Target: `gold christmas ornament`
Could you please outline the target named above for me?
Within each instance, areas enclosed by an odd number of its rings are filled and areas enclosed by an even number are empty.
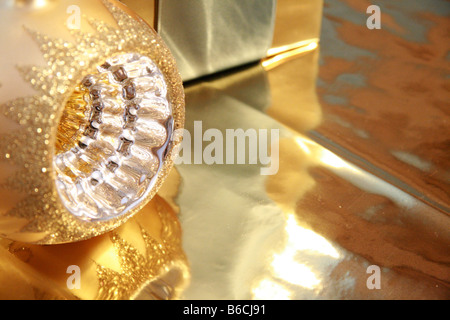
[[[116,1],[76,1],[44,1],[11,1],[1,4],[0,19],[3,24],[0,85],[0,173],[0,236],[18,241],[46,244],[73,242],[102,234],[119,226],[146,204],[156,193],[173,165],[174,149],[181,141],[174,131],[182,128],[184,121],[184,96],[182,82],[171,53],[156,32],[135,14]]]

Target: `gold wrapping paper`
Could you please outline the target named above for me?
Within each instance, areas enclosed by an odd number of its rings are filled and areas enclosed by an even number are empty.
[[[319,50],[307,50],[293,55],[288,55],[272,64],[263,63],[222,77],[196,83],[186,88],[186,100],[190,111],[187,115],[186,128],[192,133],[195,120],[203,119],[203,130],[210,128],[264,128],[280,130],[279,155],[279,169],[276,174],[265,177],[260,175],[258,165],[178,165],[183,185],[178,197],[184,234],[184,247],[192,267],[192,280],[183,297],[198,299],[443,299],[448,296],[448,269],[446,262],[448,219],[406,193],[330,151],[307,136],[306,132],[319,126],[323,117],[322,109],[315,94]],[[370,290],[367,286],[367,269],[371,264],[381,267],[382,286],[380,290]],[[419,233],[425,241],[415,239]],[[212,180],[220,182],[213,184],[204,183]]]

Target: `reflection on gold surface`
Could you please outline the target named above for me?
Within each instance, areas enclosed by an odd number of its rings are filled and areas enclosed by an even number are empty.
[[[266,179],[266,195],[254,194],[249,198],[264,199],[270,197],[283,212],[271,223],[283,218],[285,227],[282,231],[272,228],[275,235],[271,235],[272,245],[261,244],[269,255],[263,276],[252,283],[252,298],[290,299],[309,298],[370,298],[380,299],[393,296],[397,299],[420,298],[442,298],[447,296],[448,269],[445,265],[446,257],[445,250],[448,239],[448,220],[432,208],[426,207],[414,198],[346,160],[307,137],[303,133],[316,127],[322,118],[322,113],[315,94],[316,64],[317,51],[296,55],[288,59],[281,59],[276,68],[265,68],[270,85],[271,105],[265,112],[294,131],[282,129],[280,144],[279,173]],[[372,263],[383,267],[383,291],[369,291],[366,286],[366,267]],[[264,232],[266,222],[262,219],[252,224],[251,228]],[[416,234],[426,237],[425,241],[419,241]],[[282,238],[283,245],[273,240]]]
[[[287,218],[286,225],[286,232],[288,236],[288,242],[286,247],[287,251],[300,250],[311,251],[322,255],[326,255],[336,259],[338,259],[340,256],[338,252],[328,240],[316,233],[312,230],[306,228],[299,225],[295,217],[295,213],[289,213]]]
[[[316,141],[320,140],[346,157],[352,157],[366,170],[386,180],[444,214],[450,216],[449,136],[450,132],[449,120],[450,116],[448,77],[449,72],[448,53],[450,49],[450,41],[441,41],[448,28],[448,16],[444,13],[448,8],[448,1],[438,0],[435,7],[419,5],[420,1],[397,2],[388,10],[383,11],[383,28],[375,32],[367,28],[364,19],[357,22],[349,17],[366,16],[367,4],[357,0],[328,1],[324,9],[322,37],[321,62],[317,92],[327,121],[317,128]],[[405,15],[407,9],[411,13]]]
[[[315,142],[308,138],[304,136],[299,136],[295,138],[295,141],[300,148],[304,152],[317,162],[337,169],[341,168],[352,169],[357,171],[356,167],[353,166],[338,156],[327,149],[321,147]]]
[[[308,46],[297,49],[292,52],[282,53],[264,62],[266,65],[265,69],[270,89],[271,103],[266,111],[267,115],[284,126],[292,129],[297,132],[302,133],[315,128],[321,123],[323,115],[316,92],[316,83],[318,69],[319,49],[316,42],[312,42]]]
[[[298,55],[307,53],[314,50],[318,48],[318,42],[316,38],[312,40],[304,41],[292,45],[286,46],[279,48],[274,48],[269,51],[269,56],[262,62],[262,66],[267,70],[274,68],[289,59],[294,59]]]
[[[268,279],[262,279],[252,290],[252,299],[259,300],[290,300],[292,297],[292,293],[288,290],[282,285],[272,280]]]
[[[18,299],[25,300],[46,299],[50,300],[57,299],[74,299],[75,297],[69,292],[42,279],[42,276],[35,270],[25,263],[21,261],[12,255],[5,248],[1,247],[0,252],[0,299],[3,300]],[[26,255],[29,253],[25,250],[20,253],[22,255]]]
[[[279,48],[287,46],[309,39],[318,38],[320,33],[323,1],[319,0],[300,1],[296,0],[277,0],[276,20],[272,46],[274,48]]]
[[[318,64],[318,49],[299,54],[287,53],[266,64],[244,69],[219,77],[200,80],[186,89],[188,110],[186,128],[192,132],[194,121],[203,120],[203,128],[280,128],[279,170],[276,175],[261,178],[258,166],[179,165],[181,188],[176,199],[183,225],[185,250],[192,264],[192,280],[183,297],[201,299],[398,299],[448,298],[449,271],[448,266],[449,221],[445,216],[377,176],[362,169],[339,154],[314,141],[306,135],[328,120],[321,107],[316,92]],[[294,31],[318,30],[320,20],[313,14],[311,19],[317,22],[294,28],[288,27],[307,20],[288,19],[276,28],[274,47],[280,47],[318,36],[300,37],[285,31],[290,29]],[[277,15],[287,17],[299,14],[311,13],[311,7],[321,2],[288,0],[281,1]],[[382,271],[382,290],[369,290],[366,285],[368,265],[379,265]],[[310,9],[303,11],[288,10],[300,6]],[[339,75],[339,70],[329,70]]]
[[[297,221],[294,214],[289,213],[287,217],[285,232],[286,230],[287,240],[286,246],[282,252],[274,254],[273,260],[271,264],[275,277],[279,278],[292,284],[311,289],[315,288],[319,285],[321,281],[311,269],[306,265],[296,261],[296,257],[301,251],[312,252],[319,254],[330,256],[334,258],[339,258],[339,254],[329,242],[324,238],[317,234],[313,231],[300,226]]]
[[[271,296],[274,299],[288,299],[293,296],[296,286],[311,290],[319,288],[323,277],[321,274],[316,274],[313,270],[314,266],[311,266],[302,262],[302,255],[307,254],[323,255],[336,259],[340,259],[340,254],[327,239],[319,235],[310,229],[300,226],[293,213],[288,213],[286,219],[285,233],[286,241],[284,248],[279,252],[274,253],[270,263],[271,271],[271,276],[263,279],[255,285],[252,291],[255,299],[260,299]],[[289,289],[281,283],[289,283]]]
[[[31,271],[30,276],[37,273],[50,285],[46,287],[48,294],[63,291],[57,298],[100,299],[177,299],[189,279],[189,271],[186,259],[181,246],[181,229],[175,213],[165,200],[157,195],[143,210],[121,227],[109,233],[99,237],[76,243],[50,246],[41,246],[1,240],[2,250],[7,249],[10,253],[2,252],[2,258],[17,260],[18,264],[23,264]],[[67,284],[68,275],[67,268],[72,265],[77,265],[81,271],[81,289],[68,289]],[[14,289],[8,292],[8,299],[20,298],[21,291],[28,290],[28,274],[24,274],[24,283],[22,288],[19,282]],[[4,282],[14,270],[14,265],[7,269],[0,275],[0,283]]]
[[[432,208],[428,208],[409,195],[345,160],[305,136],[299,134],[280,142],[280,169],[277,175],[269,177],[267,185],[268,195],[287,212],[286,232],[287,246],[280,253],[276,253],[272,262],[273,271],[270,276],[273,282],[281,283],[294,297],[325,297],[350,299],[363,297],[377,299],[392,295],[397,299],[436,298],[441,299],[447,295],[448,269],[445,265],[448,223],[447,219]],[[370,263],[383,267],[383,291],[369,291],[364,283],[367,278],[365,270]],[[312,290],[308,295],[296,286]],[[419,233],[422,240],[416,239]]]
[[[332,167],[337,169],[344,168],[349,168],[350,166],[341,158],[340,158],[331,152],[325,149],[321,152],[320,160],[325,164]]]
[[[75,146],[82,134],[81,129],[83,124],[87,122],[86,116],[87,104],[83,97],[87,91],[86,89],[79,84],[69,98],[64,109],[57,129],[55,146],[56,150],[56,154],[62,153],[70,149]]]
[[[314,43],[318,44],[319,42],[319,38],[316,38],[312,39],[304,40],[289,44],[281,46],[282,47],[273,47],[268,50],[266,59],[274,56],[280,54],[286,53],[293,50],[307,47],[312,44]],[[316,47],[318,46],[313,46]]]
[[[279,255],[275,255],[271,265],[272,265],[274,272],[274,276],[291,284],[303,287],[310,289],[313,289],[319,285],[321,281],[317,278],[315,274],[306,265],[296,262],[294,258],[295,252],[286,251]]]
[[[162,219],[161,241],[156,240],[151,234],[141,227],[140,231],[145,248],[145,252],[141,253],[137,248],[129,243],[120,236],[116,232],[112,232],[110,238],[119,259],[120,271],[116,271],[114,268],[98,265],[96,269],[100,288],[97,299],[129,299],[139,295],[142,290],[157,277],[160,273],[164,274],[168,271],[172,261],[177,259],[177,251],[180,245],[179,236],[167,220],[166,212],[159,217]],[[182,273],[186,271],[186,267],[180,264],[171,265],[172,269]],[[157,207],[158,213],[167,210],[157,203]],[[171,296],[163,297],[156,295],[157,298],[161,299],[174,298]],[[167,283],[167,287],[172,290],[171,286]]]

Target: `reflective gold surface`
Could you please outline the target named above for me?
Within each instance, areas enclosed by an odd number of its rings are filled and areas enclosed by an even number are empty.
[[[203,130],[210,128],[279,128],[281,138],[279,146],[279,172],[274,176],[262,177],[256,165],[178,165],[183,185],[178,197],[184,234],[184,246],[192,266],[192,281],[182,297],[190,299],[440,299],[448,297],[448,265],[449,221],[447,216],[410,195],[330,151],[308,137],[305,133],[320,126],[323,113],[315,93],[314,81],[317,74],[317,60],[319,52],[315,51],[282,60],[279,65],[267,71],[259,65],[222,78],[197,83],[187,87],[186,93],[188,109],[186,128],[192,132],[194,120],[203,120]],[[368,265],[377,265],[382,269],[380,290],[369,290],[366,285]]]
[[[286,50],[292,47],[300,44],[304,41],[309,41],[313,40],[317,42],[319,38],[321,25],[323,0],[304,1],[288,0],[277,0],[276,20],[272,45],[268,55],[270,55],[275,51]]]
[[[449,141],[449,98],[448,75],[450,71],[448,61],[449,41],[444,41],[449,24],[448,17],[450,7],[446,1],[434,0],[428,6],[420,1],[412,1],[413,5],[409,5],[407,1],[399,2],[392,6],[390,1],[379,1],[382,25],[381,30],[371,30],[366,27],[365,20],[356,19],[369,17],[364,13],[368,5],[352,0],[326,2],[324,9],[321,55],[321,65],[318,84],[318,92],[325,115],[323,124],[314,132],[314,138],[333,150],[339,150],[348,159],[442,212],[447,214],[450,210]]]
[[[436,117],[431,113],[414,115],[408,105],[385,104],[386,95],[370,82],[363,87],[358,86],[358,73],[377,72],[377,67],[352,61],[351,50],[332,41],[335,26],[346,42],[368,44],[369,30],[355,23],[355,13],[346,17],[345,10],[330,10],[337,2],[325,1],[325,13],[319,52],[312,37],[293,37],[291,47],[280,39],[273,52],[284,45],[288,51],[267,58],[260,65],[188,85],[186,94],[189,111],[186,126],[191,133],[194,129],[193,121],[203,120],[203,129],[248,128],[280,128],[279,171],[275,176],[262,177],[256,165],[178,165],[183,186],[178,197],[184,234],[184,246],[192,266],[192,281],[182,297],[192,299],[449,299],[449,236],[450,222],[447,210],[431,204],[425,198],[438,196],[434,187],[423,184],[418,193],[408,184],[413,179],[420,182],[420,175],[404,166],[388,174],[376,166],[385,157],[381,143],[366,138],[363,129],[371,136],[381,135],[388,130],[402,130],[406,136],[414,136],[424,139],[447,139],[442,126],[433,127],[431,118],[443,124],[448,121],[448,116]],[[357,107],[370,102],[380,108],[392,108],[416,125],[406,128],[386,116],[378,126],[369,126],[374,119],[374,107],[363,112]],[[374,96],[368,101],[361,97],[360,104],[339,107],[327,105],[326,90],[333,92],[336,97],[343,95],[355,97],[369,89]],[[381,289],[370,289],[367,285],[370,265],[380,266]],[[347,64],[354,75],[341,77],[348,84],[333,82]],[[349,114],[356,113],[354,122],[334,120],[333,113]],[[439,61],[418,64],[418,69],[427,70],[444,64],[441,55]],[[384,64],[397,71],[387,54],[374,61],[380,66]],[[410,141],[404,136],[397,136],[388,143],[402,147]],[[399,65],[411,63],[406,52],[395,60]],[[357,14],[362,24],[367,17],[360,4]],[[446,179],[446,171],[437,171],[436,179]],[[436,87],[436,100],[447,96]],[[353,34],[339,30],[341,25],[354,30]],[[437,156],[436,160],[448,168],[448,162]],[[356,150],[365,161],[351,155]],[[399,75],[407,76],[407,70],[398,70]],[[400,97],[407,97],[407,93],[398,93]],[[335,62],[335,69],[326,62]],[[426,136],[420,128],[427,127]],[[378,54],[374,45],[372,54]],[[383,15],[384,21],[393,22]]]

